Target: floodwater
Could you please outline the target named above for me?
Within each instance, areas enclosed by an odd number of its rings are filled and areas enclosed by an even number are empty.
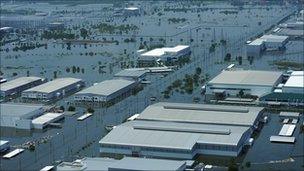
[[[278,70],[271,64],[273,60],[284,59],[299,61],[303,58],[298,55],[304,42],[290,41],[285,52],[291,55],[276,55],[268,54],[254,60],[254,65],[250,65],[246,58],[245,42],[263,32],[293,12],[295,8],[275,5],[269,7],[248,5],[240,9],[225,3],[213,3],[202,6],[204,10],[197,13],[196,6],[191,6],[187,13],[183,12],[163,11],[169,6],[173,8],[181,8],[180,3],[165,3],[153,4],[142,2],[141,7],[146,11],[146,15],[129,17],[114,17],[110,9],[99,10],[108,5],[100,4],[79,5],[61,4],[51,4],[44,3],[27,5],[3,5],[4,9],[15,9],[30,8],[38,11],[51,12],[50,21],[63,21],[73,34],[79,31],[71,28],[76,26],[87,28],[91,33],[88,39],[103,40],[117,40],[120,44],[110,43],[94,44],[85,46],[78,44],[72,45],[70,50],[59,40],[41,40],[39,34],[34,36],[27,36],[26,40],[47,44],[47,48],[42,47],[26,51],[12,51],[14,46],[12,43],[1,46],[1,70],[6,78],[11,79],[21,76],[26,76],[27,72],[31,75],[40,76],[50,80],[54,78],[54,71],[58,77],[71,77],[82,78],[88,86],[100,81],[112,78],[114,74],[122,69],[122,63],[136,63],[137,56],[136,52],[143,41],[149,44],[157,43],[161,37],[165,41],[167,46],[172,46],[180,44],[190,44],[192,53],[190,63],[165,76],[158,74],[150,75],[146,77],[152,84],[145,85],[143,90],[134,96],[131,96],[108,108],[103,108],[96,106],[89,106],[94,108],[95,112],[93,116],[82,122],[76,120],[88,107],[76,106],[79,113],[73,116],[66,116],[62,129],[51,129],[42,133],[31,133],[16,137],[11,134],[0,137],[12,141],[14,146],[29,141],[36,140],[46,136],[52,136],[50,140],[40,145],[32,152],[28,150],[12,160],[1,160],[1,169],[13,168],[33,170],[41,168],[46,165],[52,164],[59,160],[70,160],[85,156],[98,156],[98,142],[107,132],[104,126],[111,125],[118,125],[133,114],[139,113],[150,104],[160,101],[192,103],[194,98],[198,98],[201,104],[204,97],[200,95],[200,85],[194,88],[193,93],[189,94],[173,91],[169,98],[164,98],[162,92],[176,80],[185,78],[185,74],[193,74],[198,66],[202,69],[201,79],[208,75],[210,79],[236,60],[225,62],[223,60],[226,53],[231,53],[233,59],[237,56],[243,56],[243,64],[237,67],[271,70]],[[139,30],[129,31],[128,33],[118,34],[101,33],[97,30],[92,29],[90,25],[99,23],[104,22],[113,25],[131,24],[137,26]],[[73,104],[71,95],[55,103],[61,105],[66,107]],[[185,22],[177,23],[168,23],[169,18],[186,18]],[[248,160],[255,163],[256,153],[249,151]],[[214,52],[210,53],[209,48],[213,42],[218,44]],[[73,73],[66,68],[79,67],[82,71]],[[135,38],[135,42],[124,43],[125,38]],[[223,14],[225,10],[239,11],[233,14]],[[222,39],[227,41],[226,46],[219,43]],[[155,102],[150,101],[150,97],[156,97]],[[261,158],[261,162],[269,159]],[[269,130],[266,125],[265,129]],[[4,51],[8,48],[8,52]]]

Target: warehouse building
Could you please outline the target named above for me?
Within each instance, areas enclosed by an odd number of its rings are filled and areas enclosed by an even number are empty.
[[[41,115],[51,108],[52,107],[40,105],[26,104],[18,104],[6,103],[2,103],[0,104],[1,116],[0,114],[1,120],[1,128],[3,127],[7,127],[19,129],[31,129],[32,127],[32,119]]]
[[[154,66],[158,63],[163,63],[167,65],[173,64],[177,61],[184,57],[186,57],[191,54],[190,47],[186,45],[178,45],[174,47],[169,47],[157,48],[146,52],[139,55],[138,62],[139,66]]]
[[[129,69],[125,69],[119,72],[114,75],[114,78],[121,79],[125,79],[127,80],[139,82],[143,80],[146,75],[148,71],[147,70],[143,70]]]
[[[238,156],[242,151],[251,136],[252,132],[258,127],[263,108],[259,107],[241,107],[218,105],[211,105],[176,103],[157,103],[146,108],[135,120],[126,122],[116,127],[108,134],[100,140],[100,149],[101,155],[123,155],[157,158],[188,159],[192,159],[198,155]]]
[[[25,28],[42,28],[46,26],[47,22],[49,19],[49,17],[45,16],[27,15],[23,15],[5,16],[4,15],[0,17],[1,23],[1,27],[7,27],[20,28],[24,29]]]
[[[122,99],[129,96],[137,86],[139,82],[123,79],[115,79],[111,80],[107,80],[99,83],[83,90],[75,94],[74,99],[75,101],[94,102],[109,102],[114,103],[121,100]]]
[[[237,70],[224,70],[218,75],[206,84],[206,101],[215,100],[223,100],[229,97],[241,97],[252,98],[256,99],[267,93],[272,92],[277,85],[282,82],[282,72],[269,71],[247,70],[235,69]]]
[[[117,160],[110,158],[85,158],[76,160],[72,162],[64,162],[60,163],[57,167],[57,171],[72,171],[76,170],[89,171],[97,170],[108,171],[121,171],[125,170],[134,171],[145,171],[149,170],[162,171],[182,171],[186,169],[187,163],[186,161],[169,160],[161,159],[138,158],[130,157],[124,157],[123,159]]]
[[[25,90],[41,84],[45,81],[42,78],[38,77],[19,77],[19,78],[6,82],[2,84],[1,84],[0,88],[1,92],[1,97],[5,97],[16,94],[20,94],[21,92]]]
[[[59,78],[52,81],[43,84],[24,91],[22,93],[22,98],[26,99],[37,100],[47,101],[58,98],[62,97],[69,93],[80,90],[84,85],[84,83],[81,79],[71,78]]]
[[[279,105],[287,105],[304,106],[304,71],[293,71],[288,78],[286,82],[287,83],[279,84],[282,86],[277,86],[273,91],[266,94],[259,99],[261,103],[270,103],[274,102]]]
[[[246,45],[247,55],[248,56],[260,56],[261,53],[265,50],[283,50],[285,49],[285,45],[288,41],[289,36],[284,36],[274,35],[270,34],[272,35],[264,35],[261,37],[251,42]]]

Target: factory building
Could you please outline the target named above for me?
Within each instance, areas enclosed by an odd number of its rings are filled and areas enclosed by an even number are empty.
[[[1,92],[1,97],[6,97],[11,95],[20,94],[21,92],[25,90],[41,84],[44,83],[44,79],[43,79],[39,77],[19,77],[19,78],[6,82],[2,84],[1,84],[0,88]]]
[[[133,90],[137,87],[138,83],[139,82],[123,79],[112,79],[114,80],[109,80],[103,81],[97,84],[83,90],[75,94],[74,99],[75,101],[92,102],[98,102],[96,103],[103,102],[107,102],[114,103],[132,94]]]
[[[72,171],[76,170],[89,171],[95,170],[110,171],[121,171],[125,170],[134,171],[145,171],[150,170],[159,171],[163,171],[167,170],[168,171],[182,171],[186,169],[187,165],[187,161],[168,160],[162,159],[139,158],[129,157],[125,157],[119,160],[118,160],[110,158],[88,158],[78,159],[72,162],[63,162],[61,163],[56,167],[57,171]]]
[[[293,71],[290,75],[285,83],[282,83],[277,86],[273,91],[266,94],[258,100],[260,100],[262,104],[263,103],[268,103],[272,104],[274,102],[279,105],[287,105],[304,106],[304,71]]]
[[[146,75],[148,71],[146,70],[129,69],[125,69],[119,72],[114,75],[114,78],[120,79],[124,79],[132,81],[141,82],[139,81],[143,80]]]
[[[7,127],[19,129],[31,129],[32,127],[32,119],[36,117],[40,116],[48,110],[51,108],[48,106],[39,105],[27,104],[16,104],[6,103],[2,103],[0,104],[1,116],[0,114],[1,120],[1,128],[3,127]]]
[[[146,52],[141,54],[139,54],[138,63],[139,66],[154,66],[158,64],[159,65],[162,63],[167,65],[171,65],[178,61],[179,60],[184,57],[186,57],[191,54],[190,47],[186,45],[178,45],[174,47],[169,47],[157,48]]]
[[[218,75],[206,84],[206,101],[215,100],[223,100],[230,97],[234,98],[235,97],[257,98],[263,95],[271,92],[274,90],[275,86],[282,82],[282,72],[269,71],[247,70],[235,69],[237,70],[224,70]]]
[[[258,107],[241,107],[217,105],[174,103],[157,103],[147,107],[135,120],[126,122],[116,127],[103,138],[99,141],[101,155],[122,155],[142,157],[181,159],[192,159],[198,155],[234,156],[235,157],[239,155],[249,140],[253,131],[259,127],[259,119],[264,108]]]
[[[29,89],[22,92],[22,98],[26,99],[37,100],[47,101],[65,96],[67,94],[75,91],[79,91],[84,85],[84,83],[81,79],[71,78],[59,78],[54,80],[35,87]]]
[[[246,48],[247,52],[247,56],[260,56],[261,53],[266,50],[281,50],[285,49],[285,45],[288,41],[288,36],[270,35],[263,35],[263,36],[259,38],[254,40],[251,42],[247,43]]]

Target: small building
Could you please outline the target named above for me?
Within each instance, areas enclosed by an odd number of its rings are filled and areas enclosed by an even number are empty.
[[[32,127],[32,118],[38,117],[48,110],[51,107],[47,106],[40,105],[26,104],[20,104],[6,103],[2,103],[0,104],[1,116],[0,114],[1,120],[1,127],[7,127],[19,129],[31,129]]]
[[[89,171],[95,170],[110,171],[122,171],[126,170],[131,171],[145,171],[149,170],[158,171],[166,171],[164,170],[171,171],[182,171],[186,169],[186,161],[171,160],[163,159],[142,158],[126,157],[125,157],[119,160],[118,160],[110,158],[88,158],[78,159],[72,162],[64,162],[60,163],[57,167],[57,171],[72,171],[76,170]]]
[[[163,63],[168,65],[171,64],[171,65],[178,61],[179,60],[184,57],[186,57],[191,54],[190,47],[186,45],[178,45],[174,47],[169,47],[157,48],[146,52],[139,55],[138,62],[139,66],[154,66],[158,63]]]
[[[34,129],[43,129],[49,124],[53,122],[55,122],[63,118],[64,116],[64,114],[62,113],[46,113],[32,120],[32,125]]]
[[[25,90],[41,84],[44,83],[44,79],[43,79],[39,77],[19,77],[19,78],[6,82],[2,84],[1,84],[0,88],[1,92],[1,97],[5,97],[16,94],[20,94],[21,92]]]
[[[269,35],[264,35],[259,39],[263,39],[265,43],[266,49],[279,50],[285,49],[285,45],[288,41],[288,36]]]
[[[261,53],[266,50],[281,50],[285,49],[285,45],[288,41],[289,36],[283,36],[275,35],[269,34],[271,35],[264,35],[261,37],[254,40],[246,45],[247,55],[248,56],[260,56]]]
[[[128,80],[140,82],[142,80],[143,80],[146,75],[148,71],[147,70],[143,70],[129,69],[125,69],[119,72],[114,75],[114,78],[121,79],[126,79]]]
[[[127,7],[125,8],[124,8],[123,12],[124,16],[138,16],[142,13],[141,12],[140,8],[136,7]]]
[[[74,99],[75,101],[94,102],[114,102],[112,103],[119,101],[124,98],[130,95],[138,84],[138,82],[124,79],[115,79],[111,80],[106,80],[99,83],[83,90],[75,94]]]
[[[251,98],[255,97],[256,98],[260,97],[265,94],[273,91],[276,85],[282,82],[282,72],[270,71],[246,70],[235,69],[237,70],[224,70],[218,75],[206,84],[206,101],[213,100],[222,100],[228,97],[240,97],[240,96],[244,97]]]
[[[173,103],[157,103],[147,107],[135,120],[126,122],[116,127],[108,134],[100,140],[100,149],[101,155],[109,156],[122,155],[141,157],[166,158],[177,159],[192,159],[198,155],[234,156],[235,157],[239,155],[250,138],[252,133],[259,126],[259,119],[264,108],[258,107],[250,107],[197,104]]]
[[[22,98],[26,99],[46,101],[62,97],[71,92],[78,91],[84,86],[84,82],[80,79],[72,78],[59,78],[54,80],[35,87],[29,89],[22,92]]]
[[[64,28],[64,24],[60,22],[53,22],[48,24],[48,29],[51,30],[63,30]]]

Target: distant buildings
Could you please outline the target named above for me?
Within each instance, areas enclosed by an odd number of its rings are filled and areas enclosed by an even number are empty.
[[[263,35],[263,36],[259,38],[254,40],[246,45],[247,55],[248,56],[260,56],[261,53],[265,50],[281,50],[285,49],[285,45],[288,41],[288,36],[269,35]]]
[[[262,96],[273,91],[276,85],[282,82],[282,73],[273,71],[265,71],[245,70],[238,69],[234,70],[224,70],[218,75],[206,84],[206,101],[213,100],[223,100],[230,97],[244,97],[251,98],[255,97],[257,98]]]
[[[83,90],[75,94],[74,99],[75,101],[92,102],[107,102],[114,103],[132,94],[132,92],[136,87],[139,83],[140,82],[124,79],[115,79],[111,80],[106,80],[90,87]]]
[[[20,29],[29,28],[33,28],[35,29],[44,27],[47,25],[48,21],[49,20],[47,16],[26,15],[25,15],[18,15],[14,16],[1,16],[0,21],[1,19],[1,27],[11,27]]]
[[[71,78],[59,78],[54,80],[35,87],[26,90],[22,92],[22,98],[26,99],[35,100],[47,101],[58,98],[62,97],[66,94],[71,92],[80,90],[84,85],[84,83],[81,79]]]
[[[21,92],[25,90],[41,84],[45,82],[44,81],[42,78],[38,77],[19,77],[19,78],[6,82],[2,84],[1,83],[0,89],[1,93],[1,97],[6,97],[12,95],[20,94]]]
[[[180,103],[158,103],[148,107],[133,121],[129,121],[116,127],[108,134],[100,140],[100,151],[102,155],[122,155],[146,157],[158,158],[191,159],[198,155],[238,156],[248,141],[252,133],[259,126],[259,118],[262,114],[263,108],[259,107],[241,107],[217,105],[188,104]]]
[[[189,46],[183,45],[177,45],[179,46],[172,47],[168,47],[158,48],[139,54],[138,62],[139,66],[154,66],[157,64],[163,63],[166,64],[171,64],[178,61],[179,60],[184,57],[186,57],[191,54],[190,48]]]
[[[117,160],[109,158],[85,158],[76,160],[72,162],[64,162],[58,165],[57,167],[57,171],[72,171],[76,170],[89,171],[95,170],[110,171],[127,170],[132,171],[147,171],[145,170],[163,171],[168,170],[173,171],[182,171],[186,169],[187,167],[187,161],[169,160],[161,159],[139,158],[128,157],[124,157],[123,159]]]

